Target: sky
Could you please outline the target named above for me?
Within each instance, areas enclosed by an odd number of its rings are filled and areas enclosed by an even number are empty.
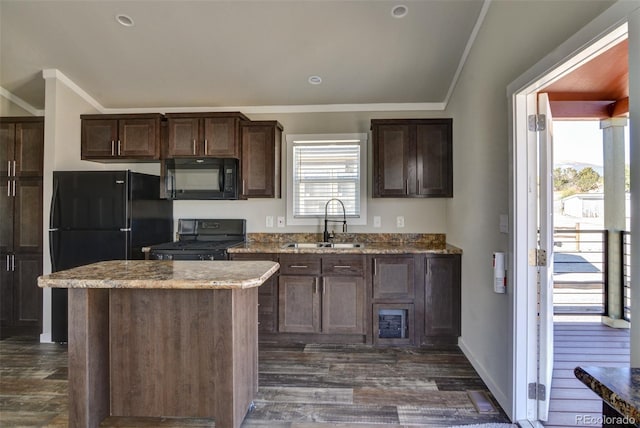
[[[576,162],[593,164],[603,166],[602,132],[599,121],[553,121],[554,160],[554,164],[572,162]],[[628,148],[629,136],[629,126],[625,127],[625,158],[627,165],[629,162],[629,152]]]

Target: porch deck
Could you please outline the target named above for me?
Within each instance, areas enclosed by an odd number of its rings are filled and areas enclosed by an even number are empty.
[[[628,329],[616,329],[605,326],[598,322],[565,322],[556,317],[554,324],[554,366],[549,417],[544,425],[548,427],[601,427],[590,422],[585,422],[589,417],[600,418],[602,410],[602,402],[600,398],[574,377],[573,370],[577,365],[591,365],[617,367],[625,367],[630,365],[630,335]],[[580,319],[573,316],[572,320]]]

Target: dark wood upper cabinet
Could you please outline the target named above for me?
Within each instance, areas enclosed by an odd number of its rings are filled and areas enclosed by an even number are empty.
[[[0,118],[0,176],[20,178],[25,177],[42,177],[43,173],[44,131],[44,119],[40,117],[35,118],[27,117],[8,117],[4,118]]]
[[[241,158],[240,127],[240,122],[249,119],[240,112],[217,113],[172,113],[166,114],[168,125],[168,145],[165,157],[169,158],[184,157],[200,157]]]
[[[374,150],[373,161],[373,197],[453,197],[452,162],[452,119],[373,119],[371,123]]]
[[[131,114],[129,115],[81,115],[82,122],[81,137],[81,158],[85,160],[106,161],[120,161],[124,160],[139,161],[152,161],[160,159],[160,124],[163,116],[159,114]]]
[[[281,140],[283,128],[277,121],[242,121],[241,126],[242,156],[242,177],[241,190],[244,197],[280,198],[281,171],[280,161],[281,157]]]

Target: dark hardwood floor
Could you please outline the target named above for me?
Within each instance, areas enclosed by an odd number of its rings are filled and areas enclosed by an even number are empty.
[[[574,376],[573,369],[579,365],[588,365],[618,367],[628,367],[630,363],[630,334],[628,329],[614,329],[597,322],[554,322],[554,367],[550,400],[550,409],[548,421],[544,425],[548,427],[584,427],[586,418],[599,418],[602,413],[602,400]],[[589,427],[595,427],[602,426],[588,423]]]
[[[380,427],[431,427],[509,421],[471,365],[457,347],[432,349],[382,348],[360,345],[355,346],[333,345],[280,345],[260,343],[259,370],[260,385],[253,411],[246,418],[243,426],[318,428],[327,426],[357,428],[373,426]],[[0,342],[0,426],[67,426],[67,357],[66,346],[54,344],[40,344],[24,338],[10,338]],[[148,426],[185,427],[214,426],[214,421],[209,419],[141,418],[108,418],[101,426],[121,427]],[[496,407],[487,412],[479,412],[469,396],[471,391],[481,391],[480,396]]]

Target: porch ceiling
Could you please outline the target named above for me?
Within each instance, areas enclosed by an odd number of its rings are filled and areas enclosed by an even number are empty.
[[[554,119],[601,119],[628,114],[628,99],[629,95],[628,82],[629,78],[628,67],[628,40],[625,39],[601,54],[547,87],[544,91],[548,93]]]

